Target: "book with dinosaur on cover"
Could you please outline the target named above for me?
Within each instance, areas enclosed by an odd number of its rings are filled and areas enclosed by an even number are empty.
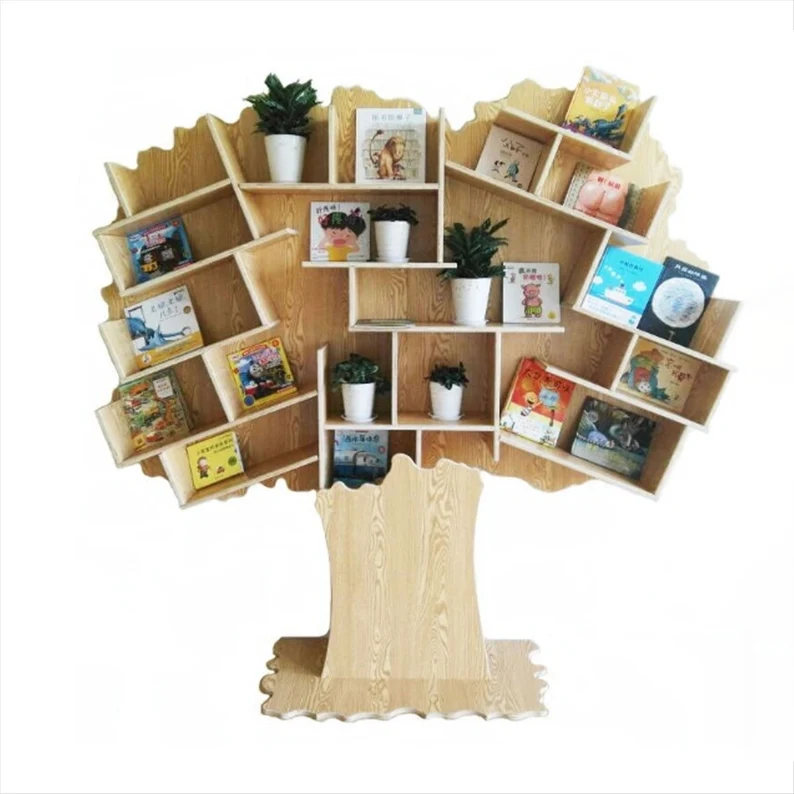
[[[382,107],[378,108],[357,108],[356,113],[356,160],[355,183],[378,182],[391,180],[422,183],[426,181],[426,112],[419,108]]]
[[[367,431],[349,430],[335,430],[334,435],[333,474],[333,482],[344,482],[348,487],[355,488],[365,483],[374,483],[385,476],[388,466],[388,431],[378,430]]]
[[[565,378],[548,372],[540,361],[530,358],[523,358],[519,363],[501,417],[500,423],[502,428],[522,437],[549,446],[555,447],[564,422],[571,397],[576,385]]]
[[[147,282],[193,262],[192,253],[181,218],[173,218],[127,235],[127,242],[131,255],[137,283]]]
[[[493,124],[490,130],[476,167],[476,171],[490,177],[507,183],[524,190],[528,189],[543,150],[544,144]]]
[[[368,214],[370,202],[311,202],[310,211],[310,260],[338,262],[352,261],[365,262],[370,260],[370,226]]]
[[[190,445],[186,448],[193,485],[198,490],[235,476],[244,472],[244,468],[238,442],[237,435],[232,430],[207,438]]]
[[[243,404],[247,408],[263,407],[279,398],[298,392],[287,356],[280,338],[274,338],[257,343],[242,350],[228,355],[229,364]]]
[[[147,448],[187,436],[191,427],[189,413],[185,405],[178,381],[173,371],[168,369],[154,375],[145,377],[119,386],[119,396],[135,450],[139,452]]]
[[[126,320],[134,351],[136,363],[140,369],[149,367],[202,346],[203,340],[187,287],[183,285],[172,290],[141,301],[124,309]]]
[[[601,70],[589,66],[584,69],[583,75],[573,95],[562,125],[564,128],[595,139],[616,148],[620,148],[631,113],[638,103],[639,91],[637,87]]]
[[[571,454],[634,480],[639,480],[646,461],[656,423],[652,420],[598,399],[587,397],[584,403],[571,450]]]

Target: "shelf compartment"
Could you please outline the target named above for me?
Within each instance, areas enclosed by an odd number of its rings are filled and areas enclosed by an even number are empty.
[[[351,431],[351,433],[374,431],[388,432],[388,456],[387,473],[391,468],[391,464],[395,455],[402,454],[407,455],[418,464],[417,456],[421,451],[417,446],[418,434],[414,431],[392,427],[388,428],[382,426],[358,428],[348,425],[345,427],[336,429]],[[333,478],[334,430],[327,431],[330,454],[329,466],[327,474],[328,487],[332,484]]]
[[[484,191],[490,192],[515,203],[574,225],[590,229],[598,229],[609,232],[611,241],[618,245],[645,245],[648,241],[643,235],[637,234],[580,213],[548,199],[517,188],[450,161],[446,162],[446,173],[449,178],[458,180]]]
[[[162,280],[172,283],[187,270],[214,263],[231,249],[251,241],[251,234],[229,179],[167,204],[99,229],[94,232],[118,290],[125,295],[147,290]],[[161,221],[178,216],[182,219],[194,260],[193,264],[158,279],[138,284],[127,244],[127,234],[143,229]]]
[[[454,263],[432,262],[408,262],[398,263],[371,261],[367,262],[328,262],[302,261],[301,266],[305,268],[334,269],[354,269],[393,270],[411,270],[422,269],[439,270],[450,267],[456,268],[458,266]]]
[[[397,427],[416,430],[459,432],[491,432],[496,429],[490,414],[483,412],[469,415],[464,412],[464,416],[458,421],[447,422],[431,418],[427,413],[404,411],[399,411],[398,416]]]

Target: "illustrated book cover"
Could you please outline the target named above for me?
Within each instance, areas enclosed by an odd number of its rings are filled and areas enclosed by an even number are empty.
[[[360,183],[393,180],[422,183],[426,181],[426,113],[422,108],[360,108],[356,110],[356,159],[355,182]]]
[[[559,263],[524,263],[506,262],[503,283],[503,322],[528,324],[539,323],[559,323],[561,314],[560,306]]]
[[[548,372],[541,361],[530,358],[523,358],[519,363],[501,417],[500,424],[502,428],[522,437],[551,447],[556,446],[566,415],[575,384],[569,380]]]
[[[637,328],[684,347],[689,347],[719,279],[718,275],[668,256],[664,261],[664,268]]]
[[[641,337],[637,342],[628,363],[628,368],[621,374],[618,389],[640,398],[660,404],[672,411],[681,413],[700,367],[700,362],[687,356]]]
[[[364,202],[312,202],[310,208],[310,260],[314,262],[341,262],[350,261],[365,262],[370,260],[370,225],[368,213],[371,204]]]
[[[180,218],[173,218],[127,235],[127,244],[131,255],[137,283],[142,283],[152,280],[193,262],[192,255],[186,232]]]
[[[528,189],[545,145],[543,144],[493,124],[489,132],[475,170],[479,173],[507,183],[524,190]]]
[[[149,377],[145,377],[119,386],[119,397],[129,428],[134,448],[138,452],[153,446],[180,439],[188,435],[191,427],[189,413],[185,405],[178,381],[173,371],[168,369]]]
[[[243,404],[246,408],[263,407],[281,397],[296,393],[295,380],[287,356],[280,338],[274,338],[254,344],[240,351],[228,355],[229,364]]]
[[[600,141],[615,148],[621,147],[631,113],[639,102],[639,89],[634,85],[623,81],[601,70],[589,66],[584,69],[583,75],[574,93],[562,124],[564,128]]]
[[[639,480],[647,458],[655,425],[654,421],[595,398],[587,397],[583,405],[582,412],[571,449],[571,454],[634,480]]]
[[[187,287],[183,285],[169,291],[139,302],[124,309],[128,328],[135,354],[136,364],[142,369],[156,364],[202,346],[203,340]]]
[[[598,170],[584,163],[579,163],[574,170],[563,205],[627,230],[632,230],[642,196],[642,189],[634,184],[607,171]]]
[[[333,474],[333,482],[343,482],[349,487],[358,487],[365,483],[374,483],[385,476],[388,466],[388,431],[375,430],[369,431],[345,430],[335,430],[334,435]]]
[[[231,430],[223,433],[207,438],[190,445],[186,448],[193,485],[198,490],[243,473],[244,469],[236,433]]]
[[[661,264],[614,246],[608,245],[592,279],[581,307],[614,322],[630,326],[637,327],[663,269]]]

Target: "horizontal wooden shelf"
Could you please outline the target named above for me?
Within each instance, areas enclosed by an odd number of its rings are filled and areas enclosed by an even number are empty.
[[[363,333],[371,332],[378,333],[390,332],[401,333],[500,333],[525,334],[536,334],[565,333],[565,326],[560,324],[543,324],[531,325],[504,323],[488,323],[482,326],[474,326],[460,325],[453,322],[427,323],[423,322],[417,322],[411,327],[384,327],[361,325],[356,324],[350,327],[348,331]]]
[[[452,161],[447,161],[445,168],[448,176],[480,189],[488,191],[514,202],[522,204],[529,209],[550,215],[560,219],[586,228],[603,230],[610,232],[610,242],[619,245],[644,245],[648,243],[647,238],[591,217],[529,192],[479,173]]]
[[[631,480],[607,469],[575,456],[570,453],[556,447],[549,447],[526,440],[503,429],[500,433],[500,442],[552,462],[595,479],[618,486],[629,492],[655,500],[657,498],[654,493],[643,488]]]
[[[316,261],[302,261],[302,267],[307,268],[336,269],[349,269],[353,268],[364,269],[442,269],[457,268],[457,263],[435,262],[406,262],[398,263],[371,261],[367,262],[350,261],[344,262]]]
[[[383,192],[399,193],[406,192],[436,192],[440,189],[438,183],[422,183],[394,180],[386,182],[356,183],[343,182],[339,183],[258,183],[246,182],[239,185],[241,190],[248,193],[262,193],[285,194],[307,193],[316,194],[346,192],[354,193]]]
[[[338,415],[327,418],[324,424],[326,429],[350,429],[352,430],[364,428],[375,428],[386,429],[395,427],[390,423],[390,414],[386,413],[382,416],[377,416],[372,422],[366,423],[367,422],[359,423],[347,421]]]
[[[496,426],[492,418],[484,413],[465,414],[462,418],[456,421],[447,421],[434,419],[429,414],[421,412],[401,411],[398,414],[398,422],[393,429],[474,432],[481,431],[492,432],[496,430]]]

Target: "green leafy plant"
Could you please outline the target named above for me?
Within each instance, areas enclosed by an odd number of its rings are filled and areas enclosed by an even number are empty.
[[[376,208],[367,211],[370,216],[372,221],[401,221],[406,222],[413,226],[417,225],[419,222],[415,212],[412,208],[405,204],[401,203],[399,207],[388,205],[382,205]]]
[[[351,353],[348,359],[337,363],[333,369],[332,376],[332,386],[335,391],[345,384],[364,384],[375,383],[377,393],[387,392],[390,387],[389,381],[380,374],[378,365],[370,359],[355,353]]]
[[[249,96],[244,99],[253,106],[260,119],[256,126],[256,131],[266,135],[281,134],[299,135],[305,138],[309,138],[309,113],[313,107],[319,104],[316,92],[310,80],[304,83],[297,81],[284,86],[275,74],[270,73],[264,81],[269,92]]]
[[[462,278],[483,278],[504,277],[504,265],[500,263],[495,265],[491,262],[499,248],[507,244],[507,238],[497,236],[496,232],[505,226],[509,219],[505,219],[492,225],[491,219],[487,218],[483,223],[468,230],[459,222],[445,228],[444,242],[452,262],[457,263],[457,268],[448,268],[440,271],[439,276],[445,279]]]
[[[469,381],[466,375],[464,363],[460,361],[458,366],[451,366],[436,364],[430,374],[426,379],[432,382],[438,383],[448,390],[451,390],[454,385],[458,385],[464,388],[468,385]]]

